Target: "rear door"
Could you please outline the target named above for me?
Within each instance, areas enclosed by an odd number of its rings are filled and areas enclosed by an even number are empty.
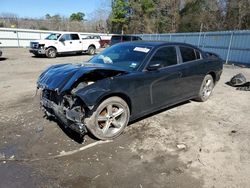
[[[78,34],[70,34],[71,40],[71,51],[82,51],[82,40],[80,40],[80,38]]]
[[[195,96],[198,94],[201,84],[202,81],[204,77],[203,69],[204,71],[203,65],[204,67],[202,56],[199,50],[193,48],[188,46],[179,46],[179,53],[181,61],[182,82],[185,83],[182,88],[182,94],[183,98],[187,98],[190,97]]]

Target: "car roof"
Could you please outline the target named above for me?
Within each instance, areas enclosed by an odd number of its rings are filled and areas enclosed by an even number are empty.
[[[139,37],[141,36],[127,34],[123,35],[124,34],[116,34],[111,36],[114,37],[112,36],[116,37],[119,36],[117,37],[124,36],[132,36]]]
[[[174,42],[160,41],[147,41],[141,40],[143,41],[136,41],[128,42],[128,43],[136,45],[142,45],[154,47],[159,47],[169,45],[184,46],[190,47],[192,48],[199,49],[195,46],[190,44],[178,42]]]

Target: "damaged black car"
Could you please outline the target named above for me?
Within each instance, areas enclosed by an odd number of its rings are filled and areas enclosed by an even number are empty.
[[[120,135],[129,122],[137,119],[149,114],[174,105],[191,99],[195,99],[199,101],[205,101],[210,97],[216,83],[220,78],[222,71],[223,64],[221,59],[216,55],[212,53],[207,53],[191,45],[180,43],[154,42],[140,41],[136,42],[121,43],[108,48],[85,63],[75,64],[66,64],[54,65],[50,67],[41,74],[37,83],[37,88],[41,90],[41,104],[47,116],[53,116],[61,122],[67,127],[83,135],[89,132],[99,139],[105,140],[114,138]]]

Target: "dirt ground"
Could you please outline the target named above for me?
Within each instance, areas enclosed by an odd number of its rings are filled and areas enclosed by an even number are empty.
[[[250,80],[250,69],[230,66],[225,66],[220,82],[218,83],[210,100],[204,103],[189,101],[185,103],[155,114],[130,125],[121,136],[112,142],[103,143],[86,135],[84,142],[76,135],[61,128],[56,122],[45,119],[39,107],[39,97],[35,95],[36,87],[36,81],[41,71],[51,64],[83,62],[91,57],[87,55],[76,55],[60,57],[55,59],[37,58],[28,53],[28,49],[2,49],[4,58],[0,59],[0,176],[0,187],[16,188],[21,187],[102,187],[127,187],[132,188],[175,187],[194,188],[199,187],[214,188],[246,188],[250,187],[250,106],[250,91],[238,91],[225,84],[233,75],[241,72]],[[89,144],[94,146],[86,149]]]

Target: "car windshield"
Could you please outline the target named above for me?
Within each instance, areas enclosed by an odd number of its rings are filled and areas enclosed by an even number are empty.
[[[121,43],[123,44],[116,45],[109,48],[108,48],[101,53],[93,57],[89,62],[95,64],[108,64],[114,66],[120,67],[127,70],[136,70],[142,63],[145,58],[152,48],[153,47],[148,47],[148,46],[125,43]]]
[[[51,40],[56,40],[62,35],[57,33],[53,33],[51,34],[44,39]]]

